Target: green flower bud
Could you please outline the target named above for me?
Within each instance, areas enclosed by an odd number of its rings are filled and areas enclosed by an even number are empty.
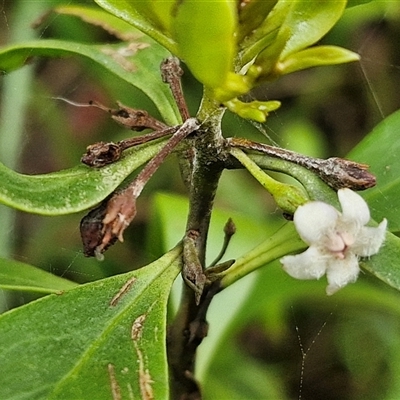
[[[264,102],[260,101],[253,101],[248,103],[242,102],[235,98],[223,104],[231,111],[246,119],[251,119],[261,123],[265,122],[266,118],[270,112],[275,110],[279,108],[281,103],[278,101],[268,101]]]

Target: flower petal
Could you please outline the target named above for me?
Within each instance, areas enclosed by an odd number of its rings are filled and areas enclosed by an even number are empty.
[[[340,289],[348,284],[348,283],[355,282],[358,276],[360,269],[358,263],[358,259],[356,255],[352,253],[348,253],[345,259],[331,259],[327,268],[327,272],[326,272],[328,283],[326,290],[327,295],[332,295]]]
[[[312,201],[298,207],[294,215],[294,224],[301,238],[309,245],[319,242],[323,236],[326,236],[328,232],[333,232],[337,221],[339,217],[339,212],[331,205],[318,201]]]
[[[323,254],[315,247],[311,246],[304,252],[297,255],[291,256],[287,256],[283,257],[280,261],[283,265],[283,269],[293,278],[306,280],[313,279],[318,279],[325,274],[328,263],[329,257]]]
[[[358,224],[359,228],[364,225],[370,220],[370,213],[369,208],[367,204],[363,198],[355,192],[347,188],[338,190],[338,195],[339,201],[341,205],[342,211],[342,220],[347,221]]]
[[[362,227],[356,239],[356,241],[351,248],[352,252],[359,256],[364,257],[368,257],[377,253],[382,245],[385,238],[386,231],[387,225],[387,220],[383,218],[383,220],[378,227]]]

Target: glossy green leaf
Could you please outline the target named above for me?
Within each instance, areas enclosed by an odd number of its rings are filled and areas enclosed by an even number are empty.
[[[178,54],[186,63],[195,77],[206,86],[213,88],[221,86],[225,83],[229,72],[233,72],[233,63],[236,51],[236,41],[234,35],[237,22],[236,3],[227,0],[211,2],[207,1],[190,0],[178,3],[176,13],[173,23],[173,36],[176,40],[178,48]]]
[[[272,25],[277,28],[271,32],[271,34],[261,38],[253,45],[254,49],[262,50],[261,45],[265,48],[257,58],[256,64],[262,68],[262,75],[268,76],[271,72],[277,62],[285,62],[286,58],[314,44],[326,34],[335,24],[341,16],[345,8],[346,0],[321,2],[317,0],[299,0],[288,2],[281,0],[266,21],[271,20]],[[278,70],[274,72],[279,74],[279,63]],[[268,28],[268,25],[262,29]]]
[[[64,400],[91,399],[101,400],[138,398],[143,399],[168,399],[168,371],[166,359],[166,306],[171,285],[180,270],[180,248],[176,248],[157,261],[136,271],[87,284],[59,295],[51,295],[11,311],[0,316],[1,357],[0,399],[60,399]]]
[[[341,16],[345,8],[347,0],[326,1],[314,0],[297,0],[292,2],[292,7],[281,29],[284,33],[285,29],[290,29],[290,37],[287,41],[283,50],[280,55],[280,59],[283,60],[288,56],[305,48],[315,43],[325,35],[335,24]]]
[[[131,40],[136,40],[143,34],[134,27],[123,20],[109,13],[98,8],[76,5],[65,5],[54,8],[54,12],[61,14],[75,16],[82,19],[84,21],[94,25],[102,27],[105,30],[122,40],[128,41]]]
[[[45,215],[60,215],[78,212],[89,208],[97,204],[117,188],[129,174],[157,154],[165,142],[159,142],[140,146],[127,151],[124,157],[120,161],[101,168],[91,168],[84,165],[80,165],[73,168],[43,175],[24,175],[9,169],[0,163],[0,202],[23,211]]]
[[[0,288],[4,289],[44,293],[58,293],[62,291],[71,289],[79,285],[78,284],[45,271],[39,268],[17,261],[0,258]]]
[[[400,206],[400,142],[398,137],[398,133],[400,129],[400,111],[396,111],[375,127],[372,132],[363,139],[349,154],[347,158],[370,165],[370,171],[377,176],[377,186],[368,190],[362,194],[370,206],[373,218],[377,221],[387,218],[389,222],[389,230],[396,232],[400,232],[400,218],[399,214]]]
[[[284,61],[278,63],[276,68],[283,74],[288,74],[297,71],[317,66],[332,65],[356,61],[360,59],[359,55],[349,50],[335,46],[316,46],[300,51],[285,58]]]
[[[127,22],[158,42],[172,53],[177,55],[176,43],[172,40],[171,36],[160,30],[149,17],[148,13],[141,14],[138,10],[142,7],[147,7],[146,2],[142,1],[116,0],[94,0],[98,5],[107,11]],[[149,14],[151,11],[149,8]]]
[[[0,71],[9,72],[21,67],[35,56],[50,57],[65,57],[73,55],[85,57],[103,67],[109,72],[115,75],[144,92],[156,105],[166,122],[171,125],[177,124],[180,120],[179,113],[171,94],[168,86],[162,82],[160,71],[161,61],[169,55],[166,50],[147,37],[144,37],[135,42],[111,45],[107,44],[101,45],[94,45],[58,40],[44,40],[21,43],[0,49]]]

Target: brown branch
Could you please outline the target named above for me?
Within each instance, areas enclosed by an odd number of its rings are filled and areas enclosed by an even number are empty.
[[[129,148],[155,140],[172,134],[178,130],[179,126],[169,127],[165,129],[152,132],[144,135],[123,140],[116,143],[110,142],[99,142],[88,146],[85,154],[81,157],[81,162],[89,166],[98,168],[118,161],[121,157],[123,151]]]
[[[168,57],[161,65],[161,73],[163,81],[164,82],[169,84],[171,91],[179,110],[181,116],[183,121],[187,120],[190,116],[189,112],[182,90],[180,77],[183,75],[183,71],[179,63],[179,59],[175,57]]]
[[[368,165],[363,164],[340,158],[334,157],[327,159],[312,158],[289,150],[251,141],[246,139],[236,138],[229,138],[227,141],[228,146],[235,147],[255,151],[277,158],[294,163],[316,173],[323,181],[336,190],[346,187],[355,190],[364,190],[375,186],[376,182],[375,176],[368,171]]]

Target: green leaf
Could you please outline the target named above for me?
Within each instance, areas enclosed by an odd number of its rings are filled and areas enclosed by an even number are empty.
[[[340,64],[359,60],[360,56],[352,51],[336,46],[316,46],[300,51],[285,58],[285,60],[278,63],[277,68],[283,74],[287,74],[312,67],[319,66]]]
[[[387,232],[385,241],[380,251],[369,259],[366,259],[361,262],[361,266],[362,266],[374,275],[389,285],[399,290],[400,290],[400,238],[388,232]]]
[[[370,165],[370,171],[377,176],[377,186],[361,194],[369,204],[374,219],[380,222],[383,218],[387,218],[389,222],[389,230],[393,232],[400,232],[400,219],[399,215],[400,203],[400,142],[398,138],[398,133],[400,129],[400,111],[396,111],[375,127],[372,132],[363,139],[349,154],[347,158]]]
[[[45,271],[39,268],[17,261],[0,258],[0,288],[4,289],[44,293],[58,293],[62,291],[68,290],[78,286],[78,284]]]
[[[335,24],[341,16],[345,8],[346,0],[322,2],[318,0],[299,0],[288,2],[281,0],[270,14],[266,21],[271,20],[272,25],[276,27],[276,31],[270,31],[266,36],[259,39],[253,46],[255,48],[250,52],[254,54],[254,49],[260,49],[260,44],[267,46],[260,54],[257,58],[256,63],[263,70],[262,75],[267,76],[272,72],[279,73],[279,63],[277,71],[273,71],[275,67],[276,61],[280,63],[285,62],[286,58],[314,44],[326,34]],[[264,30],[269,26],[265,26]]]
[[[108,32],[125,41],[132,40],[136,40],[142,35],[139,31],[131,25],[109,13],[97,8],[74,5],[68,5],[56,7],[53,11],[59,14],[69,15],[78,17],[88,23],[101,27]]]
[[[135,1],[121,0],[95,0],[96,3],[105,10],[127,22],[147,35],[159,43],[173,54],[177,54],[176,43],[172,40],[170,36],[165,33],[160,31],[156,25],[149,19],[147,15],[141,15],[137,8],[144,7],[146,2],[138,1],[139,7],[134,5]]]
[[[267,1],[263,0],[253,0],[249,2],[241,3],[241,6],[238,11],[239,17],[239,24],[236,34],[238,38],[238,42],[242,41],[247,35],[251,35],[267,17],[268,15],[275,6],[278,0],[271,0]]]
[[[0,316],[0,335],[2,343],[0,350],[1,368],[3,372],[0,376],[0,399],[60,399],[65,400],[88,399],[164,399],[168,398],[168,369],[166,359],[166,306],[171,285],[180,270],[180,248],[177,247],[153,263],[136,271],[81,286],[60,295],[51,295],[11,311]]]
[[[224,85],[229,72],[233,72],[233,62],[236,51],[236,41],[234,35],[237,23],[236,5],[232,2],[227,0],[213,1],[215,2],[205,1],[189,0],[177,4],[176,14],[173,23],[173,36],[176,40],[178,48],[178,54],[186,63],[195,77],[206,86],[214,88]]]
[[[280,60],[284,59],[288,56],[305,48],[315,43],[325,35],[335,24],[341,16],[345,8],[347,0],[326,1],[314,0],[298,0],[292,2],[293,4],[289,13],[281,28],[282,32],[289,28],[290,35],[280,55]]]
[[[371,2],[375,1],[377,0],[348,0],[346,7],[346,8],[350,8],[356,6],[357,6]]]
[[[0,202],[23,211],[45,215],[58,215],[74,213],[87,209],[97,204],[117,188],[130,173],[156,155],[165,143],[161,142],[144,145],[126,151],[126,154],[120,161],[98,169],[80,165],[73,168],[43,175],[24,175],[9,169],[0,163]]]
[[[162,82],[160,72],[161,61],[170,55],[167,51],[149,38],[144,37],[135,42],[112,45],[90,45],[81,43],[58,40],[45,40],[26,42],[0,49],[0,71],[9,72],[23,66],[34,56],[55,57],[64,57],[74,55],[82,56],[103,67],[109,72],[117,76],[145,93],[156,105],[167,124],[174,125],[180,122],[179,113],[171,94],[168,86]]]
[[[152,0],[145,2],[141,0],[133,0],[135,3],[135,8],[141,13],[146,16],[162,31],[167,35],[170,35],[171,30],[171,23],[174,16],[176,12],[176,8],[177,4],[173,1],[157,0]]]
[[[271,11],[260,25],[239,44],[241,51],[241,66],[245,65],[265,49],[269,55],[271,65],[276,61],[287,39],[282,37],[282,33],[280,29],[285,19],[289,13],[293,4],[283,0],[277,2]],[[276,40],[279,34],[280,39]]]

